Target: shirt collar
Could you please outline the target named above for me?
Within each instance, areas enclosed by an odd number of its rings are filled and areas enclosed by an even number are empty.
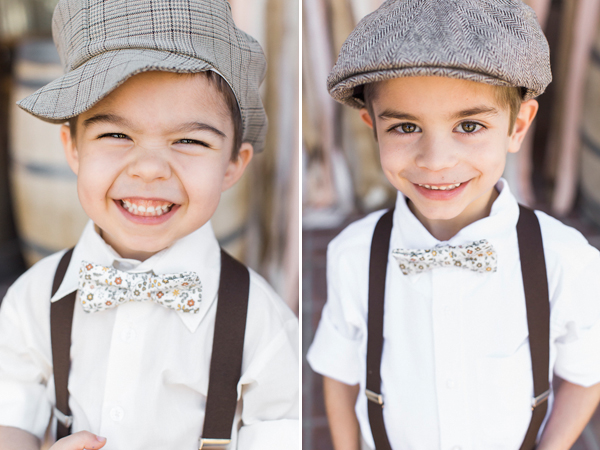
[[[220,276],[220,248],[209,221],[203,227],[180,239],[169,247],[159,252],[142,262],[135,260],[120,257],[114,249],[107,244],[97,232],[93,222],[89,220],[75,248],[64,278],[59,288],[50,301],[56,301],[77,290],[78,286],[79,269],[83,260],[106,266],[111,266],[127,272],[136,273],[152,272],[158,275],[163,274],[187,272],[195,272],[199,275],[202,285],[202,300],[200,310],[197,314],[192,314],[174,311],[181,319],[190,332],[194,332],[217,295]]]
[[[479,220],[461,229],[457,234],[447,241],[441,241],[431,235],[425,227],[413,213],[408,206],[407,199],[402,193],[398,192],[393,218],[393,228],[390,245],[390,249],[426,249],[433,248],[437,245],[451,245],[455,246],[469,244],[477,240],[486,239],[495,247],[496,251],[504,245],[515,232],[519,214],[518,204],[510,189],[506,180],[501,178],[495,186],[499,193],[491,208],[490,215]],[[419,277],[411,274],[411,280],[416,281]]]

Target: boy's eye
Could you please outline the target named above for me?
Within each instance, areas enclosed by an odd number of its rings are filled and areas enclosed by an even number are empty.
[[[124,134],[120,133],[107,133],[100,136],[98,137],[101,138],[108,137],[118,139],[128,139],[128,136]]]
[[[176,143],[180,144],[193,145],[198,145],[206,147],[210,147],[211,146],[207,143],[206,142],[192,139],[181,139],[176,142]]]
[[[457,131],[460,133],[474,133],[478,131],[484,127],[480,124],[475,122],[463,122],[457,127]]]
[[[412,123],[403,123],[398,126],[394,128],[400,133],[404,134],[408,134],[418,132],[422,131],[421,130],[416,124]]]

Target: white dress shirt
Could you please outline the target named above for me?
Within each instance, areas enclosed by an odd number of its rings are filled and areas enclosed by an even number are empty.
[[[70,406],[74,419],[72,432],[87,430],[107,438],[106,450],[141,449],[160,449],[197,450],[203,426],[216,311],[220,268],[220,248],[209,223],[143,262],[122,258],[97,234],[91,221],[80,238],[61,286],[51,301],[56,301],[77,289],[79,269],[82,259],[136,273],[152,271],[157,274],[193,271],[199,275],[202,285],[201,308],[199,314],[188,314],[171,310],[151,302],[131,302],[102,312],[85,313],[77,300],[73,322],[71,355],[72,362],[69,380]],[[299,437],[298,325],[296,317],[260,276],[250,270],[250,292],[241,377],[238,386],[238,406],[234,422],[231,449],[297,449]],[[49,310],[52,280],[62,253],[44,259],[29,270],[9,290],[0,308],[0,425],[18,427],[42,438],[50,419],[55,398],[51,351]]]
[[[399,193],[394,214],[387,271],[384,326],[384,343],[381,371],[386,429],[393,449],[462,450],[500,449],[517,450],[521,444],[530,421],[533,386],[524,295],[516,231],[519,208],[505,181],[501,179],[496,188],[501,192],[493,205],[489,216],[469,225],[448,241],[440,242],[430,234],[408,208],[405,197]],[[600,256],[579,232],[538,211],[542,231],[551,307],[550,372],[578,385],[589,386],[600,381]],[[364,394],[367,338],[368,282],[370,245],[374,228],[383,210],[352,224],[329,244],[327,260],[328,297],[315,338],[307,356],[310,365],[317,372],[350,385],[361,383],[356,412],[367,445],[374,446],[367,413],[367,399]],[[453,267],[435,269],[418,274],[403,275],[391,253],[391,249],[428,249],[440,244],[463,245],[486,238],[497,250],[498,270],[494,273],[478,273]]]

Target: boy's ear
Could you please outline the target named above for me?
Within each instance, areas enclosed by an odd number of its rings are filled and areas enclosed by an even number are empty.
[[[373,122],[371,116],[366,108],[361,108],[360,111],[360,116],[364,123],[372,129],[374,128]]]
[[[361,108],[360,111],[360,116],[364,123],[372,129],[374,135],[375,141],[378,141],[377,132],[377,130],[372,118],[369,112],[366,108]]]
[[[77,175],[79,166],[78,154],[75,143],[72,138],[71,131],[69,125],[63,124],[60,130],[60,136],[63,146],[67,161],[69,165],[73,172]]]
[[[538,102],[534,99],[531,99],[522,103],[514,125],[513,132],[510,138],[510,144],[508,150],[511,153],[515,153],[519,151],[524,138],[532,123],[537,113],[539,106]]]
[[[247,142],[241,144],[237,158],[234,160],[230,160],[223,180],[222,191],[229,189],[231,187],[240,179],[253,156],[253,146]]]

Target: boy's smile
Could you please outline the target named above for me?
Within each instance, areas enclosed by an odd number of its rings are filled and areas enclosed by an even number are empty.
[[[233,122],[220,93],[202,74],[185,75],[162,72],[148,72],[133,76],[99,103],[78,118],[76,140],[72,141],[69,127],[63,126],[61,134],[70,166],[78,176],[78,194],[84,210],[102,231],[103,237],[121,256],[143,260],[204,225],[214,213],[222,192],[232,186],[241,176],[252,155],[252,145],[244,143],[236,160],[231,162],[234,129]]]
[[[361,117],[370,126],[374,126],[378,140],[382,167],[388,180],[410,200],[410,207],[429,231],[440,240],[447,240],[467,225],[488,215],[497,194],[494,187],[504,170],[507,152],[516,152],[537,110],[537,101],[531,100],[523,103],[512,134],[509,136],[510,120],[509,108],[498,104],[495,86],[475,82],[444,77],[406,77],[390,79],[377,84],[372,104],[374,122],[366,109],[361,110]]]

